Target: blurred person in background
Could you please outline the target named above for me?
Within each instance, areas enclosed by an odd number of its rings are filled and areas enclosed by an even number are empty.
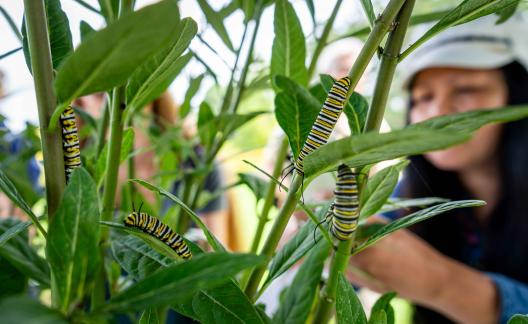
[[[505,323],[516,313],[528,314],[528,209],[526,202],[528,195],[528,119],[508,123],[488,125],[478,130],[470,141],[451,148],[410,158],[411,162],[394,194],[399,198],[441,197],[453,200],[480,199],[488,203],[483,207],[457,209],[417,225],[410,230],[401,230],[388,236],[351,259],[351,265],[373,276],[369,279],[350,268],[348,276],[352,283],[379,291],[394,291],[417,304],[414,317],[416,323]],[[426,43],[404,61],[405,84],[410,93],[410,108],[407,115],[408,123],[415,123],[438,116],[528,103],[527,23],[519,16],[514,16],[505,23],[496,25],[497,15],[487,17],[449,29]],[[383,215],[390,219],[404,216],[404,212],[394,212]]]
[[[169,92],[165,92],[158,98],[138,112],[134,118],[134,154],[133,158],[134,172],[134,177],[150,181],[161,172],[159,162],[155,148],[155,144],[172,144],[170,143],[152,143],[155,138],[148,132],[154,132],[158,134],[158,139],[162,139],[163,133],[168,131],[177,125],[177,112],[178,108]],[[223,194],[213,197],[196,211],[202,218],[204,222],[220,241],[224,243],[228,241],[227,202]],[[100,118],[105,104],[104,94],[100,93],[79,98],[74,104],[78,106],[95,118]],[[223,181],[220,168],[215,163],[212,169],[205,178],[204,190],[210,193],[216,193],[221,190]],[[155,193],[142,186],[138,185],[134,187],[146,201],[150,205],[155,202]],[[189,157],[179,165],[174,165],[174,170],[188,172],[194,169],[196,161]],[[179,141],[191,141],[194,135],[189,125],[183,123]],[[126,166],[121,166],[119,172],[119,182],[121,186],[127,183],[128,177]],[[180,198],[182,181],[178,180],[173,183],[171,192]],[[200,145],[193,145],[193,156],[199,159],[203,154]],[[164,200],[162,207],[162,212],[166,212],[172,203]],[[121,204],[122,199],[121,190],[117,190],[116,204]],[[137,207],[142,202],[134,202]]]

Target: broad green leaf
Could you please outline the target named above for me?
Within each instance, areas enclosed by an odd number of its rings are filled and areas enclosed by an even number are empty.
[[[246,173],[238,173],[239,182],[246,185],[254,194],[257,200],[263,199],[265,198],[268,186],[268,183],[262,179],[252,174]]]
[[[139,179],[133,179],[129,180],[137,183],[152,191],[157,192],[162,195],[168,198],[181,207],[204,233],[206,237],[209,244],[210,244],[214,251],[221,252],[225,252],[226,250],[218,240],[208,229],[199,216],[186,205],[180,199],[164,189]]]
[[[520,3],[520,0],[517,0],[517,1],[508,7],[505,8],[497,12],[498,16],[499,14],[499,18],[496,23],[497,24],[501,24],[505,22],[512,17],[515,13]]]
[[[305,158],[304,165],[305,176],[310,177],[314,175],[335,169],[339,164],[344,162],[351,167],[357,167],[382,161],[426,152],[441,149],[464,142],[471,138],[472,132],[488,123],[513,121],[528,116],[528,106],[508,107],[490,110],[482,110],[437,117],[423,122],[411,125],[404,129],[382,134],[367,133],[353,136],[332,142],[320,148]]]
[[[0,233],[2,236],[10,231],[11,229],[16,228],[17,230],[11,231],[11,238],[2,245],[0,245],[0,257],[3,263],[8,263],[15,268],[21,273],[37,282],[44,287],[49,287],[50,283],[50,272],[46,260],[39,256],[35,250],[29,245],[28,234],[26,230],[28,226],[19,226],[25,223],[13,218],[2,219],[0,223]]]
[[[220,324],[243,323],[264,323],[254,306],[240,288],[232,281],[219,287],[206,290],[200,290],[194,297],[192,301],[192,306],[195,313],[198,317],[201,323],[216,323]]]
[[[2,282],[2,289],[0,289],[0,301],[6,297],[21,294],[27,289],[28,278],[21,272],[13,266],[6,260],[0,257],[0,282]]]
[[[37,217],[33,212],[27,203],[20,194],[15,186],[2,170],[0,168],[0,189],[14,204],[25,212],[31,219],[33,223],[42,228],[39,221]],[[24,225],[18,225],[17,228],[10,231],[4,236],[0,236],[0,246],[13,235],[17,235],[17,231],[22,231],[30,225],[28,222]]]
[[[305,89],[292,80],[282,76],[276,76],[275,83],[280,90],[275,99],[275,114],[277,121],[288,137],[294,156],[296,159],[304,144],[321,108],[319,102]]]
[[[197,26],[192,18],[185,18],[181,22],[177,33],[173,34],[173,39],[171,45],[139,67],[131,77],[126,89],[127,113],[132,113],[143,107],[161,95],[169,86],[187,63],[188,63],[192,56],[190,53],[184,56],[180,56],[187,48],[197,31]]]
[[[201,289],[208,289],[216,287],[229,280],[229,278],[244,269],[262,264],[263,258],[259,256],[244,254],[209,253],[198,256],[190,260],[174,264],[160,270],[138,282],[114,297],[102,309],[115,312],[130,310],[139,310],[149,306],[158,306],[176,302],[176,300],[186,298],[194,294]]]
[[[183,102],[181,107],[180,108],[180,116],[181,118],[185,118],[187,116],[191,109],[191,101],[192,99],[199,89],[202,81],[204,77],[203,73],[202,75],[199,76],[190,80],[189,85],[189,86],[185,95],[184,102]]]
[[[198,3],[208,22],[213,28],[218,35],[224,43],[230,50],[234,51],[234,48],[230,39],[229,34],[226,29],[224,25],[222,16],[218,13],[214,11],[212,7],[210,6],[206,0],[197,0]]]
[[[397,164],[385,168],[381,170],[368,180],[366,185],[361,192],[360,207],[361,205],[360,214],[360,219],[373,215],[380,209],[391,195],[398,181],[400,173],[408,165],[408,161],[404,161]]]
[[[158,309],[153,307],[148,307],[142,314],[139,320],[139,324],[160,324],[160,320],[158,314]]]
[[[432,27],[406,50],[402,53],[401,58],[402,59],[425,42],[444,30],[450,27],[466,23],[476,19],[511,7],[512,6],[516,6],[518,0],[465,0],[446,15],[437,23]]]
[[[86,40],[87,37],[96,32],[96,30],[85,21],[83,20],[81,20],[80,24],[80,28],[81,42],[85,40]]]
[[[305,37],[299,20],[292,5],[286,0],[275,0],[274,27],[275,37],[273,42],[271,64],[271,73],[272,79],[278,75],[285,76],[304,86],[307,86],[308,78],[305,63],[306,54],[305,43]]]
[[[394,324],[394,311],[391,305],[390,306],[390,301],[396,296],[396,292],[390,292],[383,295],[377,300],[372,309],[370,319],[368,323],[371,324]]]
[[[209,104],[204,101],[200,106],[198,118],[198,131],[201,143],[207,148],[211,146],[217,134],[218,128],[218,122]]]
[[[449,201],[449,199],[434,197],[424,197],[426,198],[406,199],[390,198],[384,205],[380,211],[380,213],[383,213],[400,209],[407,209],[415,207],[420,207],[424,208],[430,205]]]
[[[13,323],[36,324],[65,324],[69,322],[64,318],[55,310],[48,308],[37,301],[25,295],[3,299],[0,303],[0,323]]]
[[[298,261],[310,250],[314,248],[317,242],[321,240],[322,236],[319,230],[315,229],[317,224],[312,221],[307,221],[301,228],[292,239],[290,239],[273,257],[269,269],[269,273],[265,283],[265,286],[271,282],[293,266]],[[326,214],[329,207],[329,205],[320,209],[316,215],[317,219],[317,222],[320,222]]]
[[[367,100],[360,94],[356,92],[353,92],[347,103],[344,108],[344,112],[347,117],[348,124],[352,134],[361,134],[365,125],[367,115],[369,106]],[[322,86],[325,90],[324,97],[322,101],[323,103],[326,98],[327,93],[329,92],[334,82],[334,80],[331,76],[322,74],[320,77]]]
[[[324,263],[329,254],[330,247],[326,241],[322,240],[313,248],[306,258],[296,274],[292,283],[285,291],[278,310],[273,317],[273,323],[305,323],[309,315],[321,277]]]
[[[419,211],[391,222],[382,227],[371,236],[369,237],[367,241],[359,246],[354,250],[353,255],[372,245],[384,237],[400,229],[406,228],[410,226],[430,218],[437,215],[454,209],[461,208],[476,207],[485,205],[485,201],[475,200],[462,200],[449,202],[436,205]]]
[[[509,319],[508,324],[528,324],[528,315],[517,314],[515,315]]]
[[[178,6],[173,0],[165,0],[158,3],[145,7],[138,11],[125,15],[105,28],[93,34],[80,45],[64,62],[59,69],[55,82],[56,93],[61,107],[67,105],[77,97],[96,92],[108,90],[116,86],[123,85],[136,69],[154,54],[166,47],[169,41],[178,30],[180,24]],[[62,109],[58,109],[53,116],[55,124]]]
[[[365,313],[361,304],[354,290],[342,273],[339,273],[338,284],[336,300],[336,318],[338,324],[346,324],[350,323],[361,324],[367,324],[367,319]]]
[[[372,28],[374,25],[376,18],[371,0],[361,0],[361,4],[363,8],[363,10],[369,22],[370,27]]]
[[[52,60],[52,65],[54,69],[57,69],[61,64],[73,51],[72,37],[70,31],[68,18],[62,10],[60,0],[45,0],[45,5],[49,38]],[[22,29],[24,54],[28,68],[32,72],[31,63],[26,27],[24,21]]]
[[[78,167],[73,173],[69,183],[65,190],[60,204],[54,218],[50,223],[48,242],[46,249],[46,254],[51,267],[53,280],[58,298],[56,302],[59,308],[64,312],[71,310],[70,305],[81,300],[84,296],[85,288],[89,284],[98,268],[99,256],[99,239],[100,233],[99,218],[100,220],[98,197],[95,183],[86,170]]]

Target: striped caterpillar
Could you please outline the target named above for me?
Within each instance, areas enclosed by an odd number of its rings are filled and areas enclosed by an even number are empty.
[[[62,128],[62,135],[63,151],[65,170],[66,180],[69,181],[71,174],[74,170],[76,168],[81,166],[80,147],[78,134],[74,110],[71,106],[68,106],[61,115],[60,120]]]

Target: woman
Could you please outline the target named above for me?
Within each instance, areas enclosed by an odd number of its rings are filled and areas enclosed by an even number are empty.
[[[488,205],[479,208],[455,210],[418,225],[410,231],[398,231],[351,259],[352,265],[372,275],[376,279],[367,279],[349,273],[351,282],[380,291],[393,290],[417,304],[415,321],[425,323],[448,323],[452,321],[467,323],[505,323],[515,313],[528,313],[528,208],[525,203],[528,196],[528,119],[501,125],[488,125],[479,130],[470,141],[451,148],[411,158],[411,164],[397,190],[398,197],[415,197],[438,196],[454,200],[467,199],[484,199]],[[441,115],[518,104],[528,104],[528,65],[519,53],[528,25],[516,16],[502,25],[494,25],[497,17],[491,16],[463,25],[455,27],[434,38],[407,60],[406,84],[411,96],[408,122],[415,123]],[[400,215],[387,215],[391,218],[404,216]]]

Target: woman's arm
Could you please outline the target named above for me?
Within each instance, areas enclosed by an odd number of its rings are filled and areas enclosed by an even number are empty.
[[[352,282],[361,286],[365,286],[377,291],[396,291],[401,296],[432,309],[457,322],[468,323],[496,323],[499,317],[499,306],[497,290],[493,281],[484,273],[475,270],[461,263],[444,256],[424,241],[409,231],[400,230],[384,238],[370,248],[351,258],[351,265],[372,275],[375,279],[362,276],[356,271],[349,271],[348,276]]]

